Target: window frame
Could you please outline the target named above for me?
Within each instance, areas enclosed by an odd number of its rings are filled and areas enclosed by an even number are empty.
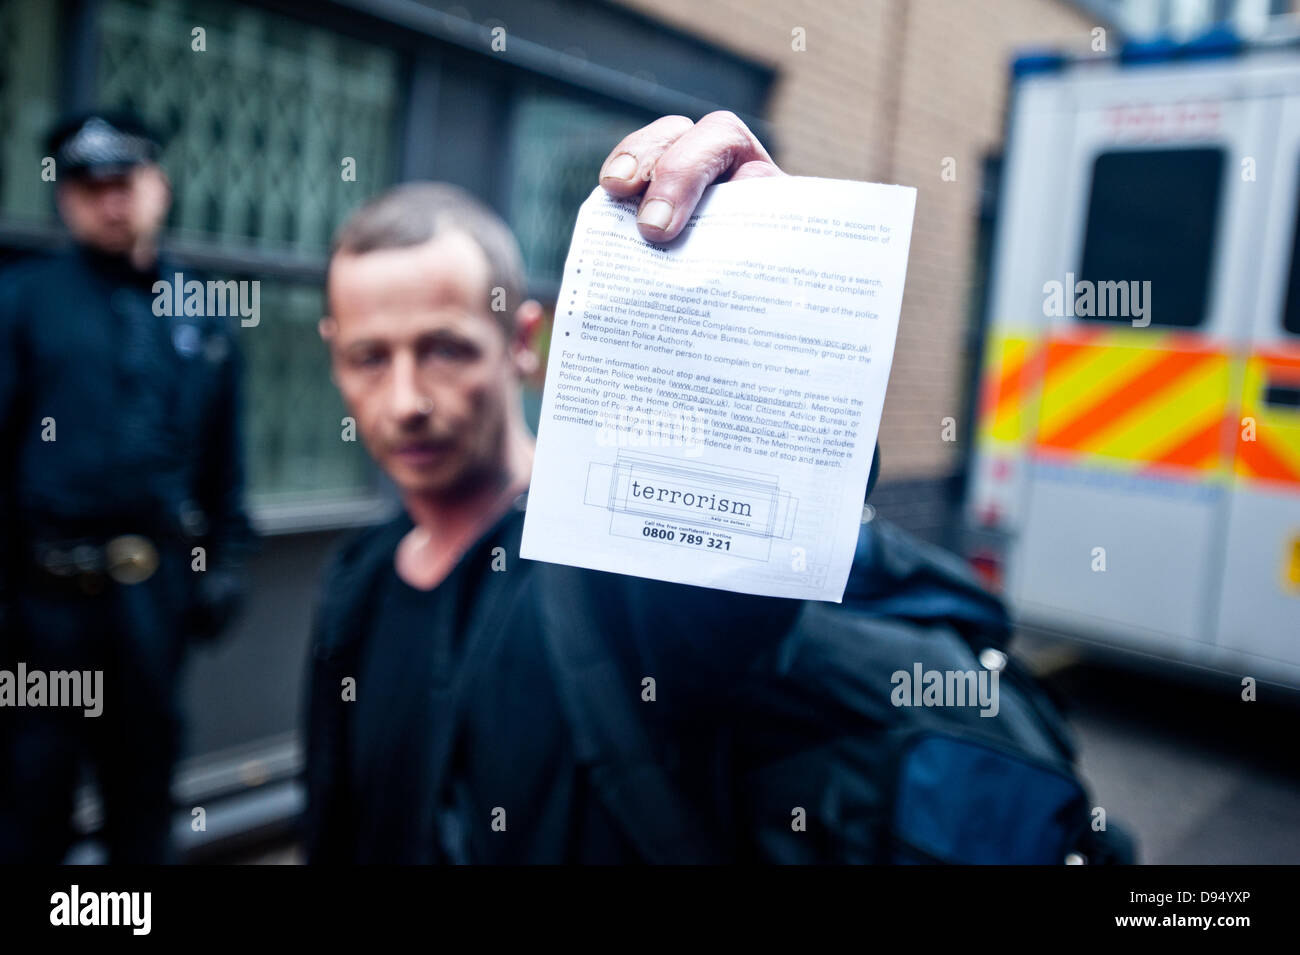
[[[1291,241],[1290,253],[1287,260],[1288,268],[1284,269],[1283,277],[1284,283],[1281,306],[1278,312],[1278,330],[1280,334],[1300,339],[1300,188],[1297,188],[1293,209],[1294,222],[1290,231]],[[1294,173],[1296,182],[1300,184],[1300,155],[1295,160]]]
[[[1109,326],[1124,326],[1148,328],[1157,331],[1196,334],[1204,334],[1212,317],[1218,265],[1217,254],[1225,224],[1227,175],[1231,153],[1226,143],[1218,142],[1184,145],[1156,144],[1148,146],[1122,146],[1103,149],[1093,154],[1084,197],[1084,213],[1075,276],[1078,281],[1107,282],[1125,282],[1134,280],[1132,275],[1094,275],[1087,267],[1098,197],[1098,171],[1104,160],[1112,157],[1153,156],[1175,156],[1181,154],[1212,154],[1217,162],[1213,187],[1212,207],[1208,217],[1209,235],[1203,247],[1204,261],[1199,273],[1204,278],[1199,297],[1200,307],[1196,322],[1178,323],[1160,322],[1151,317],[1147,326],[1132,326],[1130,317],[1092,316],[1073,316],[1077,323],[1103,328]],[[1156,282],[1152,281],[1152,294],[1154,298]]]

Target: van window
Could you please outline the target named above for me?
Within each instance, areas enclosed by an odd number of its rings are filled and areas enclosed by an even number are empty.
[[[1295,228],[1292,239],[1290,261],[1289,278],[1286,290],[1283,314],[1283,326],[1286,331],[1300,336],[1300,190],[1298,190]]]
[[[1094,163],[1079,281],[1091,284],[1096,304],[1074,312],[1082,319],[1145,325],[1195,327],[1205,322],[1225,156],[1221,147],[1115,151],[1099,154]]]

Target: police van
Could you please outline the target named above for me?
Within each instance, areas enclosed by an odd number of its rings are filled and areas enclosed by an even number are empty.
[[[1026,629],[1300,689],[1300,34],[1275,32],[1249,41],[1217,29],[1193,40],[1132,42],[1113,54],[1032,54],[1014,62],[1005,157],[993,239],[965,516],[973,562],[1000,586]]]

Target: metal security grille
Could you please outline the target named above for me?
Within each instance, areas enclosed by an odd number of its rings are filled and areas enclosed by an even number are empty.
[[[166,248],[193,276],[262,282],[261,323],[239,331],[247,367],[245,432],[250,488],[263,527],[296,530],[353,522],[375,499],[374,473],[359,445],[339,439],[343,408],[328,380],[327,355],[315,331],[328,244],[332,231],[356,206],[402,177],[454,181],[507,212],[524,250],[533,295],[554,304],[575,211],[594,185],[599,162],[619,138],[658,115],[733,108],[761,133],[759,117],[773,71],[610,4],[581,4],[581,18],[528,16],[529,0],[499,0],[471,15],[459,5],[362,0],[314,5],[273,0],[0,0],[0,262],[53,249],[67,238],[53,215],[55,184],[40,181],[43,135],[57,115],[76,107],[130,107],[168,138],[163,160],[175,189]],[[483,24],[493,18],[512,24],[510,51],[487,51]],[[343,177],[345,160],[356,181]]]
[[[634,110],[599,109],[568,96],[536,92],[522,94],[515,105],[512,154],[515,159],[510,170],[510,221],[520,243],[534,293],[547,297],[557,293],[577,209],[596,185],[601,163],[616,143],[649,120],[646,113]]]
[[[319,286],[263,280],[261,288],[262,324],[257,328],[243,329],[247,373],[245,386],[247,466],[248,484],[263,504],[285,501],[302,503],[313,498],[337,498],[369,487],[371,470],[360,444],[343,442],[341,420],[345,412],[328,372],[323,344],[319,340],[315,325],[324,308]]]
[[[171,137],[163,158],[178,188],[172,225],[184,237],[201,237],[223,245],[251,243],[265,249],[322,254],[334,228],[361,200],[391,182],[399,60],[394,52],[241,5],[219,5],[197,0],[105,0],[99,25],[98,88],[102,102],[131,107],[161,126]],[[343,180],[343,163],[355,159],[356,182]],[[195,50],[195,29],[202,29],[203,52]]]
[[[261,323],[239,331],[246,364],[245,427],[250,495],[257,505],[294,504],[367,494],[373,481],[360,445],[341,440],[342,405],[330,382],[325,351],[315,331],[323,307],[320,285],[331,233],[355,206],[392,183],[400,61],[396,53],[246,5],[186,0],[102,0],[97,25],[97,88],[100,102],[134,109],[168,136],[163,159],[175,189],[170,238],[216,276],[261,281]]]
[[[42,138],[56,114],[56,70],[55,43],[57,6],[45,0],[0,0],[0,131],[0,212],[8,219],[41,222],[52,220],[53,210],[50,194],[53,184],[41,180]]]

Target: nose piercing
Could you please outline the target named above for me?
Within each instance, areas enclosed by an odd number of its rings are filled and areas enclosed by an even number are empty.
[[[421,398],[417,404],[417,409],[419,413],[427,415],[433,411],[433,403],[431,399],[427,398]]]

